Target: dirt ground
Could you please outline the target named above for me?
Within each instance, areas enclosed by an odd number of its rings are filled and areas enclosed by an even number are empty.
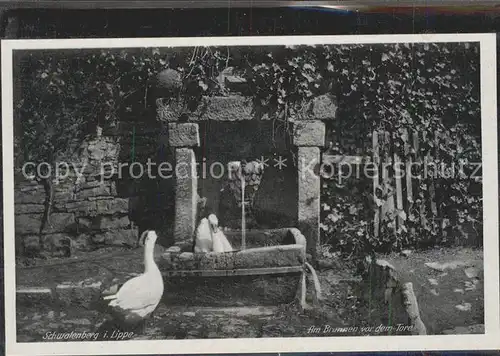
[[[144,327],[129,335],[109,334],[106,339],[115,340],[119,337],[137,339],[232,338],[267,337],[335,336],[388,335],[387,331],[377,327],[384,326],[384,315],[388,313],[383,306],[369,304],[359,292],[360,282],[341,260],[337,263],[318,272],[324,298],[320,305],[313,306],[312,299],[308,299],[309,308],[302,311],[294,304],[271,307],[211,308],[181,307],[171,307],[161,304]],[[429,334],[457,332],[461,333],[482,332],[480,326],[483,322],[482,251],[457,249],[413,253],[406,258],[398,255],[382,256],[399,270],[402,281],[412,281],[418,299],[423,320],[427,327]],[[81,341],[82,333],[95,333],[106,317],[95,310],[85,309],[78,305],[57,309],[47,303],[35,304],[18,304],[16,309],[18,342],[39,341]],[[51,275],[37,273],[32,269],[26,270],[18,269],[19,280],[25,285],[52,279]],[[462,260],[462,265],[453,269],[449,268],[443,272],[427,267],[425,263],[443,263]],[[54,265],[54,270],[59,272],[57,279],[66,278],[71,271]],[[123,265],[138,267],[128,256],[123,256]],[[63,337],[73,332],[66,340],[54,340],[58,336]],[[79,274],[86,275],[82,269]]]
[[[484,278],[483,251],[479,249],[461,248],[445,248],[413,253],[406,257],[399,255],[386,256],[388,260],[396,269],[402,282],[412,282],[415,294],[418,300],[421,316],[429,334],[455,333],[453,329],[467,327],[471,328],[470,332],[485,332],[480,328],[484,323]]]

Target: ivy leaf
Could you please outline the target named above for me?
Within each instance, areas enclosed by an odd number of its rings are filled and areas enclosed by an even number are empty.
[[[207,91],[208,87],[208,85],[204,83],[204,82],[200,80],[198,83],[199,87],[204,91]]]

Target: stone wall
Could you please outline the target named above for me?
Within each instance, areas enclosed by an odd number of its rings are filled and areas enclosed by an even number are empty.
[[[45,210],[46,191],[40,183],[23,179],[16,179],[15,200],[17,252],[21,255],[32,255],[42,251],[51,256],[67,255],[76,250],[90,250],[108,246],[134,246],[142,230],[153,229],[157,231],[160,245],[168,247],[178,240],[191,241],[196,223],[197,196],[207,197],[207,208],[218,215],[222,226],[227,222],[223,195],[220,191],[225,182],[209,175],[184,181],[161,178],[153,167],[153,178],[146,172],[140,178],[136,177],[139,167],[132,168],[131,163],[137,162],[146,167],[148,161],[154,164],[169,162],[173,166],[186,163],[188,156],[191,165],[197,164],[196,171],[201,174],[200,166],[217,161],[224,165],[233,160],[255,160],[265,156],[268,160],[260,188],[255,198],[255,225],[248,228],[273,228],[299,226],[307,235],[309,252],[314,255],[319,242],[319,208],[320,190],[319,179],[299,179],[299,159],[305,157],[320,161],[320,149],[325,145],[325,124],[321,121],[335,119],[336,105],[329,96],[316,98],[299,122],[285,129],[278,129],[274,121],[254,113],[248,99],[237,94],[224,97],[205,98],[204,110],[190,114],[187,118],[177,111],[174,104],[158,98],[156,112],[139,118],[122,117],[115,126],[98,130],[98,135],[80,145],[77,153],[65,162],[75,166],[70,175],[54,184],[54,196],[50,224],[39,234]],[[286,160],[286,167],[276,168],[274,159],[280,156]],[[15,162],[20,169],[21,162]]]
[[[41,235],[40,230],[45,210],[46,192],[44,186],[35,180],[30,180],[20,176],[15,180],[15,221],[16,251],[18,255],[30,256],[37,255],[41,252],[47,257],[67,256],[76,251],[86,251],[111,246],[134,246],[142,230],[154,228],[161,229],[160,243],[168,244],[168,231],[164,227],[168,220],[169,201],[172,194],[169,190],[169,182],[163,182],[147,177],[132,179],[127,164],[136,161],[145,165],[148,159],[154,162],[158,160],[158,135],[160,131],[153,125],[144,125],[129,123],[121,123],[118,127],[106,129],[101,136],[84,142],[74,157],[63,160],[71,166],[68,177],[53,181],[53,202],[50,217],[50,223],[46,225]],[[124,167],[119,169],[120,162]]]

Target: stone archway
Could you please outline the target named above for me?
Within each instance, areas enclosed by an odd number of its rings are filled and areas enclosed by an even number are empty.
[[[195,151],[200,145],[200,134],[199,123],[206,120],[217,121],[230,121],[234,122],[252,120],[269,120],[269,118],[255,118],[251,105],[245,97],[240,95],[233,95],[224,97],[204,98],[203,109],[193,113],[187,118],[185,113],[182,117],[175,103],[162,98],[157,99],[157,111],[158,119],[166,123],[168,135],[163,138],[175,152],[175,164],[173,168],[175,174],[178,166],[181,173],[191,173],[175,176],[175,219],[174,238],[175,244],[182,244],[190,243],[196,227],[198,198],[198,187],[197,168]],[[297,118],[293,126],[293,143],[297,150],[297,163],[298,175],[297,186],[298,196],[297,209],[298,227],[307,239],[308,252],[315,258],[320,242],[320,180],[318,168],[321,163],[321,148],[325,146],[325,120],[335,119],[336,105],[329,96],[322,96],[315,99],[312,104],[307,116]]]

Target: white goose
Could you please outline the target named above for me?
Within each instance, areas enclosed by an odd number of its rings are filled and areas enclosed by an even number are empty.
[[[197,228],[196,233],[194,249],[194,253],[206,253],[212,251],[213,246],[211,230],[209,222],[207,218],[203,218]]]
[[[223,232],[218,225],[218,219],[214,214],[210,214],[208,218],[208,223],[209,221],[211,236],[212,234],[213,250],[215,252],[229,252],[233,251],[233,249],[227,238]]]
[[[147,230],[140,237],[140,242],[144,241],[144,264],[145,268],[144,273],[127,281],[121,287],[116,294],[110,295],[103,297],[104,300],[111,300],[108,304],[112,311],[122,322],[129,323],[133,323],[141,321],[154,311],[159,303],[163,294],[164,288],[162,275],[154,260],[154,249],[157,238],[155,231]]]

